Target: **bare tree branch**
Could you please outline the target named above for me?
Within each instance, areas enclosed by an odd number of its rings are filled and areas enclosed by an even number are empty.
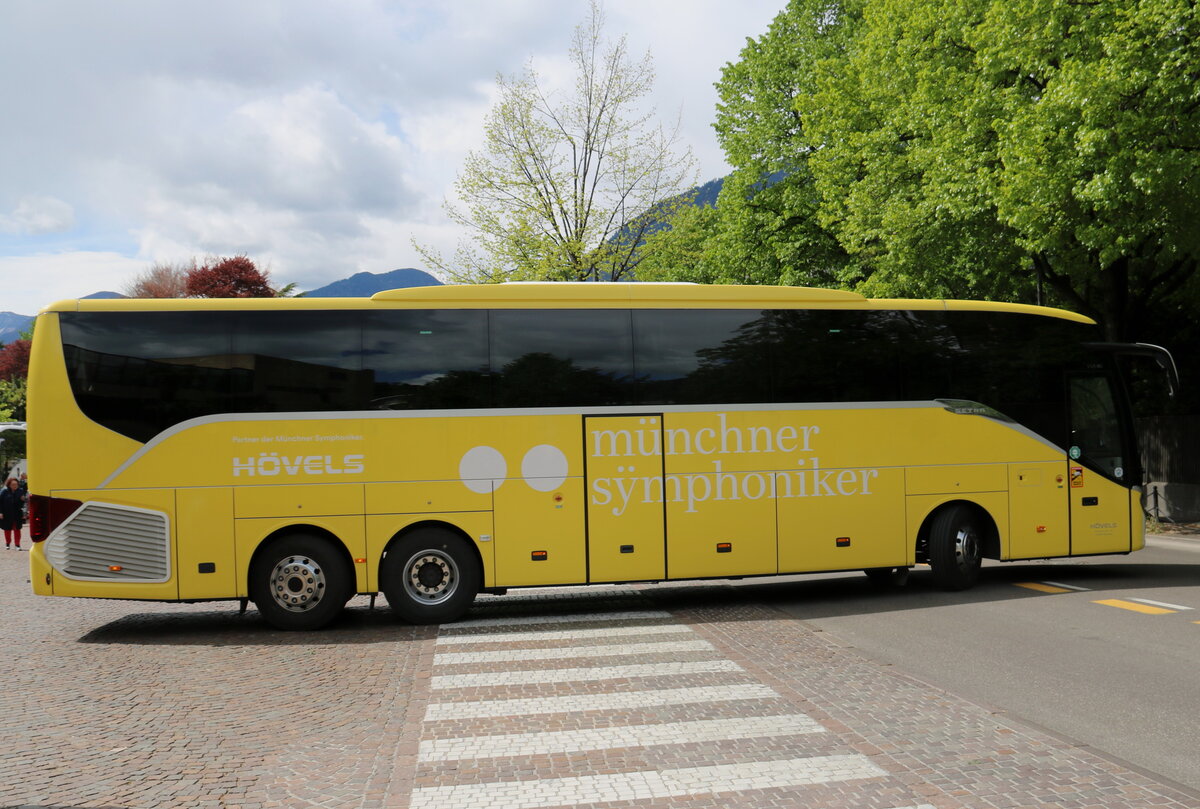
[[[654,113],[644,106],[655,80],[650,54],[638,60],[631,58],[624,37],[611,42],[603,37],[604,13],[599,3],[593,0],[588,18],[575,31],[568,54],[575,73],[571,91],[548,85],[530,62],[520,76],[497,78],[500,97],[485,122],[484,145],[469,155],[455,185],[460,204],[446,206],[450,220],[472,231],[472,240],[462,243],[451,262],[428,247],[413,242],[429,264],[458,281],[493,281],[507,278],[579,280],[616,279],[636,267],[647,231],[677,208],[669,202],[695,185],[694,161],[689,149],[680,149],[678,124],[670,131],[654,124]]]

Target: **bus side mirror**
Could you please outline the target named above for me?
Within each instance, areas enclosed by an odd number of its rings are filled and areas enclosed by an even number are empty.
[[[1084,346],[1088,349],[1107,352],[1120,356],[1130,356],[1147,357],[1153,360],[1163,371],[1166,377],[1169,396],[1174,398],[1180,389],[1180,380],[1176,364],[1170,352],[1164,347],[1146,343],[1085,343]]]

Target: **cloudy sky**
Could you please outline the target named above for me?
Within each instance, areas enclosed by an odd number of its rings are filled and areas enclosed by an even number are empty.
[[[447,221],[442,207],[468,150],[481,146],[482,123],[494,97],[496,74],[516,74],[530,58],[548,79],[564,74],[572,29],[588,15],[587,0],[209,0],[197,4],[158,0],[2,0],[0,9],[0,310],[31,314],[54,300],[121,288],[152,263],[245,253],[270,270],[273,280],[310,289],[360,271],[379,272],[423,264],[410,243],[413,237],[450,255],[462,234]],[[658,72],[653,105],[664,122],[681,115],[682,141],[693,149],[702,182],[728,170],[711,128],[720,69],[738,57],[747,37],[761,36],[785,0],[606,0],[607,35],[626,35],[635,56],[650,49]]]

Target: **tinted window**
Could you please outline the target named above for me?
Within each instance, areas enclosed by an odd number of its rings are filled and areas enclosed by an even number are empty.
[[[297,412],[365,409],[372,396],[372,373],[362,367],[362,344],[361,313],[352,311],[270,311],[235,314],[232,347],[229,363],[234,370],[246,372],[235,375],[232,410],[240,412]]]
[[[1121,424],[1109,377],[1103,374],[1073,376],[1070,381],[1071,436],[1070,441],[1071,456],[1103,472],[1106,476],[1118,480],[1125,479],[1125,468]]]
[[[483,310],[386,310],[367,313],[363,341],[363,365],[374,372],[374,387],[370,406],[379,409],[417,409],[476,408],[489,406],[491,401],[488,367],[487,312]]]
[[[768,313],[756,310],[634,310],[633,318],[636,353],[635,366],[640,388],[640,400],[646,404],[771,402],[770,367],[773,339]]]
[[[904,329],[900,314],[893,311],[782,310],[775,314],[779,345],[774,366],[775,392],[778,400],[786,402],[859,402],[896,400],[901,397],[900,370],[901,346]]]
[[[162,430],[185,419],[228,410],[235,379],[247,373],[230,365],[231,321],[228,313],[61,313],[60,323],[69,380],[80,408],[88,417],[120,433],[140,441],[147,440]]]
[[[496,310],[491,312],[490,337],[490,365],[493,377],[495,404],[502,407],[544,406],[619,405],[632,401],[633,356],[629,310]]]
[[[332,410],[574,406],[966,399],[986,404],[1062,446],[1068,446],[1066,379],[1069,373],[1094,372],[1099,359],[1079,346],[1096,335],[1092,327],[1031,315],[989,312],[781,310],[440,310],[187,312],[61,313],[60,320],[69,380],[81,410],[93,420],[141,442],[185,419],[228,412],[298,412]]]
[[[1089,358],[1079,343],[1095,337],[1092,327],[1061,320],[1015,313],[943,312],[912,312],[911,324],[917,337],[905,352],[905,396],[911,399],[964,399],[984,403],[1061,446],[1067,446],[1065,373],[1088,366]]]

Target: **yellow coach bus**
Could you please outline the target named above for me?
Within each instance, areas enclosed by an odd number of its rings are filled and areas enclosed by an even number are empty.
[[[51,305],[38,317],[30,371],[29,440],[33,589],[41,595],[175,601],[251,599],[268,622],[281,629],[313,629],[331,622],[353,595],[383,592],[395,614],[413,623],[450,622],[468,610],[477,593],[532,586],[657,581],[859,570],[880,581],[899,580],[915,563],[928,563],[941,586],[964,589],[976,582],[982,557],[1003,560],[1128,553],[1144,546],[1138,462],[1117,355],[1128,351],[1169,356],[1155,347],[1102,343],[1091,320],[1063,311],[993,302],[869,300],[855,293],[819,289],[658,284],[507,284],[384,291],[369,299],[80,300]]]

